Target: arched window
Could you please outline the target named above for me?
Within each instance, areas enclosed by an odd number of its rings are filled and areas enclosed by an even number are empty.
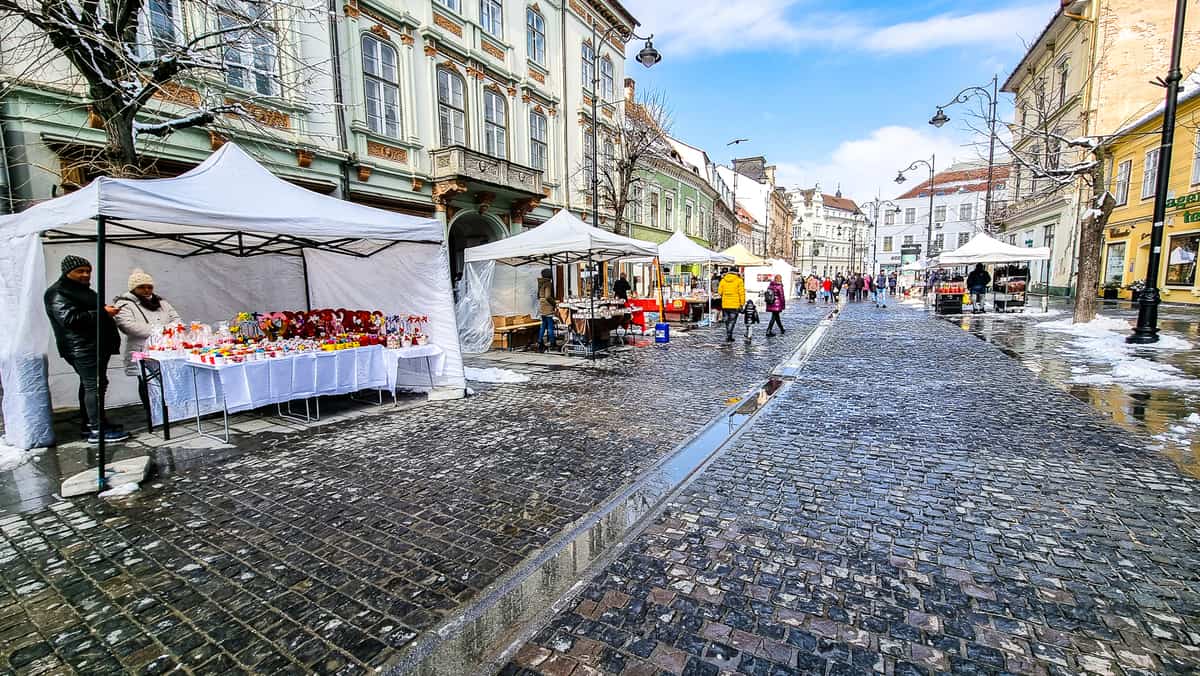
[[[465,119],[464,82],[461,77],[447,69],[439,68],[437,72],[437,90],[440,137],[443,146],[458,145],[466,145]]]
[[[545,65],[546,52],[545,43],[545,24],[543,16],[530,6],[527,10],[527,52],[528,58],[541,65]]]
[[[614,75],[613,62],[607,56],[600,60],[601,101],[606,102],[611,102],[614,98]]]
[[[367,126],[372,132],[398,138],[400,134],[399,122],[400,116],[397,65],[397,52],[395,48],[370,34],[363,34],[362,40],[363,68]]]
[[[581,50],[582,69],[581,73],[582,79],[582,87],[585,92],[590,92],[593,85],[595,62],[595,53],[591,44],[587,42],[583,42]]]
[[[530,164],[534,169],[545,171],[548,167],[548,126],[546,116],[533,110],[530,114]]]
[[[505,158],[507,146],[506,121],[506,102],[504,96],[491,89],[484,89],[485,137],[486,152],[494,157]]]

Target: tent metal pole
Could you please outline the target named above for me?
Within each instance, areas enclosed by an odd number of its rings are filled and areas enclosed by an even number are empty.
[[[302,265],[302,271],[304,282],[305,303],[306,311],[311,311],[312,309],[307,260],[302,250],[300,254]]]
[[[589,300],[591,316],[588,321],[591,359],[594,362],[596,358],[596,350],[597,338],[595,335],[596,326],[595,317],[595,294],[597,290],[596,284],[595,273],[591,251],[589,249],[588,260],[588,265],[589,277],[591,281],[591,289],[589,289]]]
[[[103,354],[103,337],[107,312],[105,308],[106,248],[106,234],[107,218],[100,214],[97,218],[97,247],[96,264],[97,290],[95,338],[96,373],[96,408],[98,436],[97,455],[97,482],[98,492],[103,492],[106,487],[106,461],[105,396],[106,360]],[[87,416],[86,407],[82,414]]]

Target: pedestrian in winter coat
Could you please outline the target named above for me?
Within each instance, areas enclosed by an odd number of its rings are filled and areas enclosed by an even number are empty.
[[[781,312],[786,308],[786,301],[784,295],[781,275],[776,275],[774,279],[768,286],[768,291],[773,293],[772,302],[768,303],[766,309],[771,315],[766,334],[769,337],[773,336],[772,328],[778,324],[780,334],[786,333],[781,321]],[[815,282],[815,276],[810,278],[810,290],[812,287],[811,282]],[[812,296],[816,291],[810,291],[810,302],[813,302]]]
[[[128,434],[109,425],[99,405],[99,395],[108,387],[106,372],[109,359],[120,351],[120,337],[113,317],[120,311],[115,306],[107,305],[97,314],[97,294],[90,286],[92,270],[90,262],[80,256],[68,255],[61,261],[61,277],[50,285],[44,294],[44,306],[55,337],[56,347],[61,357],[73,368],[80,380],[78,393],[81,418],[80,433],[91,444],[99,444],[103,420],[105,441],[121,441],[128,438]]]
[[[812,275],[808,279],[806,283],[806,288],[808,296],[808,303],[814,303],[815,301],[817,292],[820,288],[820,283],[816,276]]]
[[[832,280],[827,277],[822,280],[822,295],[825,303],[830,303],[833,291],[833,285]]]
[[[733,342],[733,331],[739,314],[746,301],[744,281],[736,272],[729,270],[724,275],[718,287],[718,294],[721,299],[721,306],[727,334],[727,342]]]
[[[538,334],[538,351],[545,351],[547,337],[551,348],[556,347],[554,316],[557,304],[553,287],[552,274],[551,269],[547,268],[542,270],[538,283],[538,304],[541,323]]]
[[[972,307],[973,313],[979,313],[984,311],[983,306],[984,301],[983,299],[991,280],[990,274],[986,271],[982,263],[978,263],[968,276],[966,281],[968,289],[971,295]]]
[[[139,396],[145,408],[149,411],[149,398],[148,385],[132,357],[133,353],[144,351],[147,341],[155,327],[164,327],[179,323],[182,319],[171,304],[156,294],[153,277],[141,270],[135,268],[128,280],[128,292],[118,296],[113,304],[119,309],[114,318],[118,328],[125,336],[124,367],[126,375],[137,376]]]
[[[888,294],[888,280],[886,275],[881,270],[874,279],[875,297],[876,305],[882,307],[886,307],[886,303]]]

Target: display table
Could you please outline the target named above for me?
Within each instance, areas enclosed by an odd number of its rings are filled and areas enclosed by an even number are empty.
[[[687,324],[694,324],[701,321],[709,305],[708,299],[699,297],[683,297],[666,300],[666,310],[664,314],[666,321],[672,321]]]
[[[319,407],[315,416],[309,414],[307,400],[318,396],[341,395],[369,389],[394,391],[399,386],[433,387],[435,377],[443,372],[445,359],[444,350],[435,344],[388,350],[376,345],[342,350],[303,352],[264,360],[216,365],[193,362],[181,357],[156,358],[162,370],[162,394],[167,404],[171,420],[195,418],[199,434],[211,436],[202,429],[201,416],[220,412],[223,416],[224,441],[228,441],[228,414],[274,404],[282,417],[298,417],[289,407],[285,413],[282,405],[305,399],[304,422],[319,417]],[[156,425],[161,422],[161,411],[152,406],[151,416]],[[157,383],[151,383],[152,400],[158,400]],[[409,365],[422,360],[426,368],[420,369]]]

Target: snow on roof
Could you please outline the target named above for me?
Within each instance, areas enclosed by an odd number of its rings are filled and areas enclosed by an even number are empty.
[[[667,137],[668,142],[688,167],[688,168],[703,176],[705,167],[709,164],[705,151],[690,145],[671,137]]]

